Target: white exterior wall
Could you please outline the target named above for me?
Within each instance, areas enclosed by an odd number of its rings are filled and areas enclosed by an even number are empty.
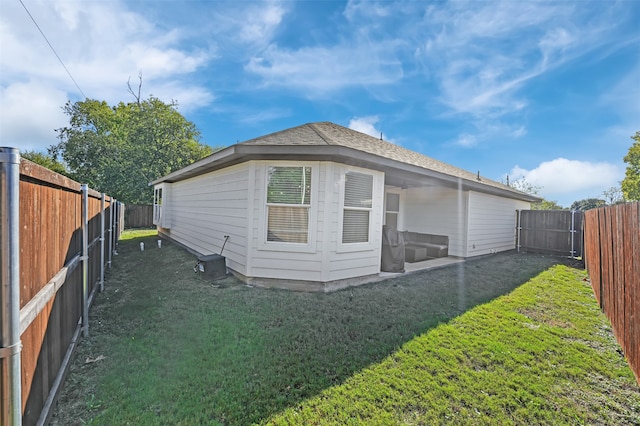
[[[377,274],[380,272],[382,236],[382,229],[384,217],[384,173],[366,169],[358,168],[337,164],[333,164],[331,168],[332,179],[328,182],[327,193],[331,192],[331,197],[327,197],[326,202],[328,207],[326,211],[329,224],[328,247],[325,246],[327,272],[326,279],[330,281]],[[369,243],[342,244],[342,214],[344,194],[344,175],[349,171],[364,173],[373,175],[373,191],[372,208],[370,218]]]
[[[467,256],[474,256],[515,249],[516,227],[516,209],[530,209],[530,203],[471,191],[469,195]]]
[[[160,230],[165,234],[180,243],[202,254],[220,253],[226,235],[230,236],[222,254],[226,257],[227,266],[243,274],[246,274],[246,261],[247,257],[249,180],[251,166],[245,163],[178,182],[164,185],[169,188],[163,198],[163,218],[170,228]]]
[[[329,162],[284,162],[254,161],[255,168],[252,178],[254,196],[251,202],[252,218],[250,228],[250,243],[247,272],[247,277],[324,282],[352,278],[379,273],[382,219],[382,206],[384,173],[369,170],[347,167],[343,165]],[[312,182],[311,205],[309,225],[310,236],[308,244],[274,243],[266,241],[266,168],[273,165],[290,166],[312,166]],[[341,204],[344,178],[344,173],[349,170],[372,174],[374,178],[374,197],[370,223],[370,240],[368,244],[345,247],[340,243],[342,220]]]
[[[252,196],[251,205],[252,219],[250,228],[251,238],[248,257],[247,277],[313,281],[322,281],[322,248],[324,231],[323,216],[318,210],[321,206],[320,199],[324,197],[324,181],[326,180],[325,163],[311,162],[253,161],[254,170],[252,177]],[[266,206],[267,170],[268,166],[312,166],[312,177],[311,200],[309,223],[309,242],[305,244],[266,242],[266,229],[267,213]]]
[[[401,230],[440,235],[447,235],[449,239],[449,255],[453,256],[466,257],[466,244],[467,216],[469,192],[441,187],[428,187],[424,188],[411,188],[404,191],[400,199],[400,214],[399,223],[402,224]]]
[[[203,254],[220,253],[225,234],[230,237],[224,249],[228,267],[249,278],[302,281],[329,282],[378,274],[380,270],[382,227],[384,219],[384,173],[330,162],[289,162],[252,161],[171,184],[163,184],[163,232],[176,241]],[[515,248],[515,210],[529,208],[531,203],[467,191],[461,191],[442,187],[410,188],[400,191],[399,229],[404,230],[449,236],[449,255],[467,257]],[[309,224],[310,235],[308,244],[291,244],[266,241],[266,190],[267,166],[312,166],[312,195]],[[344,176],[347,171],[373,174],[373,194],[368,243],[342,244],[342,214],[344,194]]]

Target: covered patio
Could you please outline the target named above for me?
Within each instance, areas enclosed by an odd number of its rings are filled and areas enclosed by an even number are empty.
[[[448,257],[430,259],[418,262],[408,263],[410,262],[405,262],[405,271],[397,273],[395,272],[385,272],[381,271],[379,274],[380,278],[384,279],[419,272],[437,269],[455,264],[459,264],[465,262],[465,259],[450,256]]]

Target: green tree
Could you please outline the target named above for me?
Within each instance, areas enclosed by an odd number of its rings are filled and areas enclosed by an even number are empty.
[[[527,181],[523,176],[513,181],[509,182],[508,178],[507,176],[507,181],[502,183],[514,189],[533,195],[537,195],[542,188],[543,187],[535,185]],[[535,202],[531,204],[531,210],[564,210],[564,208],[554,201],[544,199],[540,202]]]
[[[509,182],[508,176],[505,184],[504,180],[502,183],[507,185],[516,190],[527,193],[533,195],[537,195],[542,188],[542,187],[533,184],[527,181],[525,177],[521,177],[517,179]]]
[[[55,172],[64,175],[69,175],[68,171],[64,165],[58,161],[51,155],[33,150],[28,150],[20,153],[21,157]]]
[[[588,198],[590,199],[585,199],[573,202],[570,208],[572,210],[577,210],[584,211],[605,206],[606,204],[605,200],[593,198]]]
[[[625,176],[621,183],[621,187],[625,199],[638,201],[640,198],[640,131],[637,131],[635,135],[631,137],[634,141],[623,161],[628,164],[626,169]]]
[[[614,205],[626,202],[625,201],[624,193],[620,187],[611,187],[603,192],[602,195],[606,201],[607,205]]]
[[[533,202],[531,206],[532,210],[565,210],[567,209],[563,207],[556,202],[558,201],[552,201],[544,199],[542,200],[544,201],[534,203]]]
[[[57,130],[59,143],[50,147],[49,152],[56,159],[60,156],[68,167],[71,177],[79,182],[88,184],[91,188],[108,194],[126,203],[152,203],[153,192],[148,183],[192,163],[212,153],[212,148],[199,142],[199,132],[194,123],[187,120],[177,111],[177,102],[166,103],[152,96],[143,101],[137,96],[135,102],[109,106],[106,102],[91,99],[75,102],[67,102],[62,110],[69,116],[69,126]]]

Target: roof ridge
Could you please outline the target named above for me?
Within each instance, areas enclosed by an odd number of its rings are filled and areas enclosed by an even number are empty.
[[[475,175],[473,172],[416,151],[414,151],[401,145],[385,140],[368,134],[336,123],[326,121],[324,122],[311,123],[318,132],[322,132],[322,130],[317,128],[316,124],[332,126],[342,129],[342,131],[347,131],[369,140],[369,142],[374,143],[383,148],[389,148],[393,150],[398,150],[409,156],[416,156],[421,157],[427,160],[449,168],[455,169],[455,171],[462,175],[466,175],[469,180],[473,179]],[[482,182],[486,183],[489,182],[503,186],[505,189],[517,192],[521,192],[503,184],[503,183],[485,176],[482,176]],[[344,145],[336,142],[332,142],[331,145]]]
[[[268,137],[270,137],[284,133],[288,133],[293,130],[296,129],[305,127],[308,124],[302,124],[297,126],[277,131],[249,139],[245,140],[241,142],[237,142],[235,145],[249,144],[250,143]]]
[[[333,142],[329,136],[328,136],[317,127],[316,124],[323,123],[328,123],[326,122],[315,122],[306,124],[323,140],[328,144],[326,145],[338,145],[337,143]]]

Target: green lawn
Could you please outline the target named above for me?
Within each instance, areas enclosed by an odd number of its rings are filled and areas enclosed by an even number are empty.
[[[408,276],[329,294],[316,294],[251,288],[232,278],[210,283],[193,273],[194,257],[166,242],[158,249],[153,231],[125,232],[102,294],[98,295],[91,312],[89,338],[81,340],[52,424],[315,424],[640,424],[640,389],[619,351],[606,320],[597,307],[584,271],[557,264],[557,259],[535,255],[501,254],[442,269]],[[139,252],[140,240],[146,243],[146,251]]]

